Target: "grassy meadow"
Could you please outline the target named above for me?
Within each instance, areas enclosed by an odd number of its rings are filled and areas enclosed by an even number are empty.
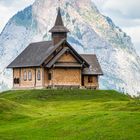
[[[97,91],[87,90],[28,90],[24,91],[8,91],[0,94],[0,140],[140,140],[140,99],[133,99],[130,97],[122,94],[115,91],[105,91],[101,90]]]

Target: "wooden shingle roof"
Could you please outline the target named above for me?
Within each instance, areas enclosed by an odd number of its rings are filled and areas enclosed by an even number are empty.
[[[82,57],[89,63],[90,67],[88,68],[84,68],[83,73],[85,75],[103,75],[103,72],[97,58],[95,54],[94,55],[92,54],[81,54]]]
[[[73,55],[73,58],[74,56],[77,61],[79,65],[76,64],[76,65],[75,64],[74,62],[74,64],[68,63],[63,66],[69,67],[73,65],[74,66],[80,66],[80,67],[83,66],[85,67],[83,63],[83,62],[86,63],[84,62],[89,63],[87,62],[78,54],[78,55],[68,47],[64,47],[59,53],[55,55],[53,59],[45,66],[48,68],[50,68],[55,65],[56,67],[56,63],[59,58],[66,52],[68,52]],[[81,61],[81,58],[82,58],[83,61]],[[78,57],[79,55],[80,57],[80,58]],[[62,64],[61,65],[62,67]],[[86,66],[87,68],[87,65]]]
[[[49,54],[51,52],[53,48],[52,45],[53,47],[52,41],[47,41],[43,42],[31,43],[17,58],[7,67],[10,68],[25,67],[27,67],[40,66],[42,62]]]
[[[62,68],[60,67],[65,68],[82,68],[83,66],[82,65],[78,63],[74,63],[73,61],[73,63],[69,63],[63,62],[64,63],[60,62],[58,62],[54,64],[54,67],[57,67]]]
[[[38,67],[42,65],[46,59],[48,59],[49,56],[63,43],[67,44],[67,45],[73,52],[77,57],[78,60],[79,58],[79,61],[84,62],[85,67],[86,66],[89,66],[88,62],[85,61],[73,48],[65,39],[64,39],[59,42],[59,43],[54,46],[52,41],[48,41],[32,43],[18,56],[17,57],[13,62],[11,62],[10,66],[9,64],[7,68],[17,68],[34,67]],[[65,49],[67,50],[67,48],[66,48],[64,49],[60,52],[60,56],[61,54],[61,52],[65,51]],[[51,64],[50,62],[49,64]],[[55,57],[54,58],[55,60]]]
[[[53,42],[52,41],[48,41],[32,43],[11,63],[8,67],[9,68],[18,68],[33,67],[37,67],[41,66],[46,59],[63,43],[65,43],[68,45],[69,49],[67,47],[65,48],[53,58],[53,60],[49,62],[46,66],[46,67],[50,68],[54,63],[56,67],[65,67],[63,66],[70,67],[81,67],[81,64],[71,64],[69,65],[68,63],[62,64],[57,64],[55,63],[58,56],[58,59],[61,55],[61,53],[65,52],[67,50],[71,49],[77,57],[77,59],[78,59],[85,64],[86,68],[84,68],[83,73],[85,75],[103,75],[103,73],[100,65],[96,56],[97,55],[87,54],[81,54],[81,55],[76,52],[65,39],[62,39],[57,45],[53,46]]]

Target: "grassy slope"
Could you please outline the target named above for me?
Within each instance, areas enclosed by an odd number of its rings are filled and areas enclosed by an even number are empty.
[[[12,91],[6,92],[0,95],[0,140],[140,140],[140,101],[118,93],[114,91],[101,91],[79,90],[32,90],[28,91]]]

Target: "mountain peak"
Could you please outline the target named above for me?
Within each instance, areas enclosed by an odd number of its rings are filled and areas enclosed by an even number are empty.
[[[131,95],[137,95],[140,91],[140,59],[136,53],[134,48],[130,37],[125,34],[120,28],[116,26],[110,18],[102,15],[98,10],[92,0],[61,0],[61,13],[63,20],[64,24],[70,31],[68,38],[69,43],[73,45],[76,50],[80,53],[96,53],[101,65],[104,72],[104,76],[100,79],[102,84],[100,88],[109,89],[113,89],[118,90],[125,93],[129,93]],[[58,1],[56,0],[36,0],[32,7],[28,8],[21,12],[15,15],[7,24],[5,28],[0,36],[0,61],[1,59],[0,68],[0,87],[2,90],[12,86],[12,82],[10,82],[12,78],[11,71],[5,69],[8,64],[22,51],[26,48],[29,43],[36,41],[49,40],[52,35],[48,32],[55,23],[55,19],[57,15]]]

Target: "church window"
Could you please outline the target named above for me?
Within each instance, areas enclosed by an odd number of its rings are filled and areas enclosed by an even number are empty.
[[[52,78],[52,76],[50,72],[48,75],[48,80],[51,80]]]
[[[32,79],[32,73],[30,69],[28,72],[28,80],[31,81]]]
[[[24,70],[24,73],[23,78],[25,82],[27,79],[27,74],[26,70]]]
[[[37,71],[37,80],[41,80],[41,72],[39,68]]]

